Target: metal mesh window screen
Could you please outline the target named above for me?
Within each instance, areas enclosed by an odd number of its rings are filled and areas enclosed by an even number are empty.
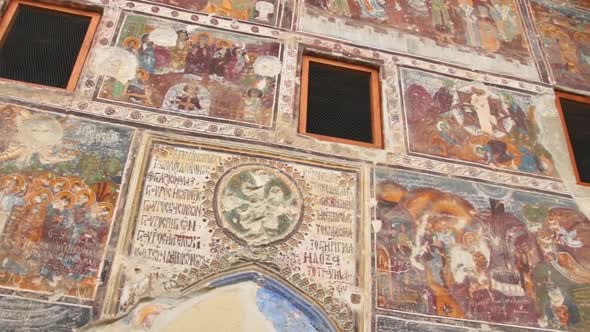
[[[89,17],[70,14],[47,9],[24,5],[20,5],[7,32],[4,37],[0,50],[0,77],[8,79],[62,88],[66,88],[86,34],[91,20]]]
[[[570,141],[578,171],[580,180],[586,183],[590,183],[590,104],[572,100],[560,98],[560,102],[569,136]]]
[[[310,61],[309,65],[308,84],[307,117],[306,129],[308,133],[321,135],[369,143],[373,143],[371,99],[371,73]]]

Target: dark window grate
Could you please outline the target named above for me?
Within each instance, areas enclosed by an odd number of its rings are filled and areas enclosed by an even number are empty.
[[[310,61],[309,64],[308,85],[307,116],[306,130],[308,133],[368,143],[373,143],[373,131],[371,103],[371,73],[352,69]]]
[[[590,104],[564,98],[560,98],[560,102],[568,133],[579,175],[581,182],[590,183],[590,128],[588,124],[590,123]]]
[[[90,17],[75,15],[42,8],[24,5],[20,4],[9,29],[6,33],[0,51],[0,77],[8,79],[62,88],[66,88],[91,21]]]

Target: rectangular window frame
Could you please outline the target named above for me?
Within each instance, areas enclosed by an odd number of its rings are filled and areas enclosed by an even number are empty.
[[[590,187],[590,182],[586,182],[582,181],[580,175],[575,156],[573,147],[571,142],[570,135],[569,131],[567,127],[564,111],[561,105],[561,99],[566,99],[583,103],[587,104],[590,108],[590,97],[559,91],[555,91],[556,98],[555,100],[556,106],[558,111],[566,141],[570,158],[570,162],[574,171],[576,179],[576,184],[581,186]],[[589,120],[590,118],[590,111],[589,113]]]
[[[379,74],[379,70],[372,67],[348,63],[304,54],[302,60],[302,67],[299,122],[298,129],[300,134],[310,136],[325,141],[354,145],[371,148],[383,149],[382,115],[381,108],[381,96]],[[311,133],[307,133],[307,120],[308,104],[307,106],[309,87],[309,72],[310,62],[320,63],[348,69],[366,72],[371,75],[370,82],[372,135],[373,142],[371,143]]]
[[[0,77],[0,81],[5,82],[19,83],[33,86],[71,92],[75,91],[83,67],[88,56],[91,45],[101,17],[101,13],[78,9],[65,7],[57,5],[25,0],[12,0],[9,4],[6,10],[0,19],[0,47],[3,45],[5,38],[11,27],[19,8],[21,5],[33,7],[80,16],[90,17],[90,22],[86,34],[82,43],[66,87],[62,88],[23,81],[19,81]]]

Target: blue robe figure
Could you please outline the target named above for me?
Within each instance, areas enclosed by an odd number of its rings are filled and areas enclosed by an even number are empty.
[[[138,52],[138,56],[139,66],[145,70],[150,74],[154,72],[155,68],[156,58],[155,59],[154,43],[151,41],[149,41],[149,35],[147,34],[142,36],[142,44]]]

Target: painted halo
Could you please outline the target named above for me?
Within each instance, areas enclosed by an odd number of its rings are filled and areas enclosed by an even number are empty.
[[[269,166],[257,164],[248,164],[233,168],[224,174],[216,186],[214,203],[217,223],[231,239],[243,245],[260,246],[276,243],[287,239],[296,232],[302,219],[304,202],[301,192],[293,180],[287,174],[280,170]]]

